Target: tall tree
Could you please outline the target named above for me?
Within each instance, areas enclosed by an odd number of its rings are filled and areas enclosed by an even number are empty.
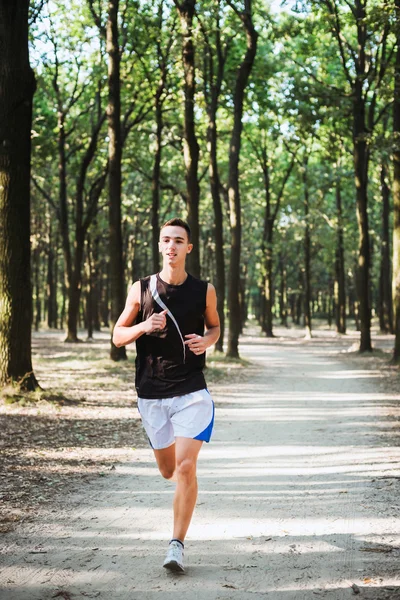
[[[231,0],[227,2],[239,17],[243,25],[246,36],[246,51],[237,73],[233,98],[234,116],[229,151],[229,165],[228,190],[230,217],[231,243],[231,251],[229,268],[228,291],[229,329],[227,355],[234,358],[239,356],[238,347],[241,322],[241,315],[239,294],[240,288],[241,228],[241,205],[239,183],[239,165],[241,142],[241,137],[243,125],[243,109],[245,92],[256,54],[258,35],[253,24],[252,5],[252,0],[244,0],[244,8],[240,11]]]
[[[345,278],[344,243],[343,211],[342,204],[342,195],[340,169],[340,158],[336,167],[335,195],[336,197],[336,211],[337,217],[336,234],[335,271],[334,291],[336,328],[337,332],[342,334],[346,333],[346,301]]]
[[[274,232],[286,185],[294,166],[295,160],[295,152],[289,159],[289,164],[284,166],[282,176],[279,168],[275,168],[279,164],[277,149],[278,141],[272,129],[267,130],[261,121],[257,123],[261,138],[254,134],[252,144],[253,149],[263,174],[263,178],[265,198],[264,227],[261,248],[263,267],[264,289],[264,309],[262,314],[261,325],[267,337],[274,337],[273,330],[273,275],[274,253]],[[270,157],[267,140],[271,138],[274,146]],[[275,171],[279,172],[280,182],[278,176]],[[274,169],[270,168],[274,164]]]
[[[94,0],[89,0],[89,6],[100,33],[106,41],[106,49],[108,56],[108,103],[107,108],[108,134],[108,161],[109,165],[108,184],[109,232],[110,288],[110,318],[111,340],[110,356],[112,360],[127,360],[126,350],[124,346],[117,348],[112,341],[112,335],[115,324],[124,307],[125,293],[124,279],[123,246],[121,223],[121,172],[123,137],[121,125],[121,86],[120,67],[121,57],[118,20],[119,14],[119,0],[108,0],[108,9],[106,27],[102,24],[101,16],[94,10]]]
[[[311,238],[310,215],[310,195],[309,176],[308,172],[309,168],[309,155],[306,150],[304,155],[301,169],[304,197],[304,315],[306,334],[307,339],[312,337],[311,308]]]
[[[337,43],[343,75],[351,91],[353,136],[353,155],[356,196],[356,204],[359,235],[357,287],[358,291],[360,326],[360,352],[371,351],[370,264],[370,245],[368,203],[368,170],[370,158],[370,140],[375,126],[382,113],[376,115],[377,95],[387,70],[392,53],[388,47],[389,19],[381,17],[372,4],[368,5],[367,0],[355,0],[351,2],[339,0],[316,0],[316,4],[323,7],[333,36]]]
[[[225,270],[223,224],[223,214],[221,198],[221,187],[218,163],[217,144],[218,139],[217,120],[217,115],[224,74],[224,70],[229,47],[229,42],[224,47],[221,38],[221,1],[217,0],[212,17],[213,21],[207,29],[205,25],[201,23],[205,43],[204,70],[204,94],[207,110],[207,146],[209,154],[209,176],[214,215],[215,264],[216,268],[216,280],[215,284],[218,301],[218,312],[220,320],[220,336],[214,348],[222,353],[225,328]],[[210,32],[214,32],[214,44]]]
[[[110,356],[114,361],[127,359],[125,347],[117,348],[112,341],[112,333],[116,322],[123,309],[125,297],[123,253],[121,222],[121,171],[122,149],[121,114],[120,75],[120,55],[118,22],[119,0],[109,0],[109,7],[106,31],[106,47],[108,55],[108,102],[107,111],[109,144],[108,148],[109,164],[109,184],[108,191],[109,213],[109,242],[110,264],[110,297],[111,301],[110,312],[111,345]]]
[[[400,362],[400,0],[395,0],[396,51],[395,58],[395,77],[394,94],[393,117],[394,148],[393,155],[394,170],[393,177],[393,210],[394,218],[393,241],[393,282],[394,326],[395,338],[393,358],[394,362]]]
[[[168,40],[165,40],[165,20],[164,16],[165,4],[164,0],[160,0],[158,7],[156,37],[157,66],[159,73],[159,77],[158,82],[154,96],[154,104],[156,124],[154,158],[151,186],[152,192],[152,215],[151,219],[152,231],[152,248],[153,272],[159,271],[159,250],[158,246],[160,225],[159,221],[161,177],[162,141],[164,125],[164,106],[168,93],[167,89],[168,65],[172,45],[174,41],[175,23],[175,19],[173,20],[171,28],[168,32]]]
[[[28,22],[29,0],[0,0],[0,46],[2,54],[0,62],[0,317],[0,386],[12,382],[27,390],[34,390],[38,385],[32,369],[31,345],[32,303],[30,261],[30,176],[32,104],[35,87],[35,78],[29,62],[28,37]]]
[[[389,225],[390,207],[390,189],[388,183],[388,167],[383,157],[380,169],[381,194],[382,200],[382,217],[381,250],[379,285],[379,318],[380,328],[382,332],[393,333],[393,306],[391,288],[391,272],[390,249],[390,229]]]
[[[195,127],[195,97],[196,87],[195,64],[195,48],[193,38],[193,22],[196,0],[185,0],[181,2],[174,0],[180,19],[183,38],[182,47],[182,54],[184,73],[184,141],[183,141],[187,195],[187,218],[192,234],[192,240],[194,247],[188,258],[188,270],[196,277],[200,277],[200,253],[199,208],[200,190],[198,178],[199,148]]]

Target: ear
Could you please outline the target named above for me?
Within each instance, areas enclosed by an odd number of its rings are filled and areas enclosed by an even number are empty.
[[[158,249],[160,253],[162,252],[161,243],[159,240],[158,245]]]
[[[193,248],[193,244],[188,244],[187,251],[188,255],[192,250]]]

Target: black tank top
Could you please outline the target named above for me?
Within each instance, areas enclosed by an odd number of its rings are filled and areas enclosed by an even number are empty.
[[[185,335],[193,333],[204,336],[204,314],[206,307],[207,282],[195,278],[189,274],[182,285],[172,285],[165,282],[156,274],[156,289],[161,300],[171,312],[176,322],[167,314],[167,324],[163,331],[140,336],[136,341],[137,356],[136,361],[136,390],[140,398],[157,399],[183,395],[205,388],[206,384],[202,370],[205,364],[205,354],[196,355],[183,345],[182,337],[185,341]],[[153,299],[150,283],[151,275],[141,280],[141,304],[136,323],[144,321],[154,313],[162,312],[163,308]]]

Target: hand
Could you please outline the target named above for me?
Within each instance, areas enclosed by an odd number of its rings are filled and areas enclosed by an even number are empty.
[[[157,313],[152,314],[145,322],[146,332],[147,334],[164,329],[166,325],[166,318],[167,310]]]
[[[185,341],[185,343],[194,354],[199,355],[203,354],[206,350],[208,346],[207,346],[205,338],[196,334],[187,334],[184,338],[190,338]]]

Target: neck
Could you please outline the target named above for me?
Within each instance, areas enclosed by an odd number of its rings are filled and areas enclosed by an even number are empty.
[[[162,280],[172,285],[181,285],[185,281],[187,277],[187,273],[185,270],[184,266],[174,267],[170,265],[164,265],[162,269],[159,274]]]

